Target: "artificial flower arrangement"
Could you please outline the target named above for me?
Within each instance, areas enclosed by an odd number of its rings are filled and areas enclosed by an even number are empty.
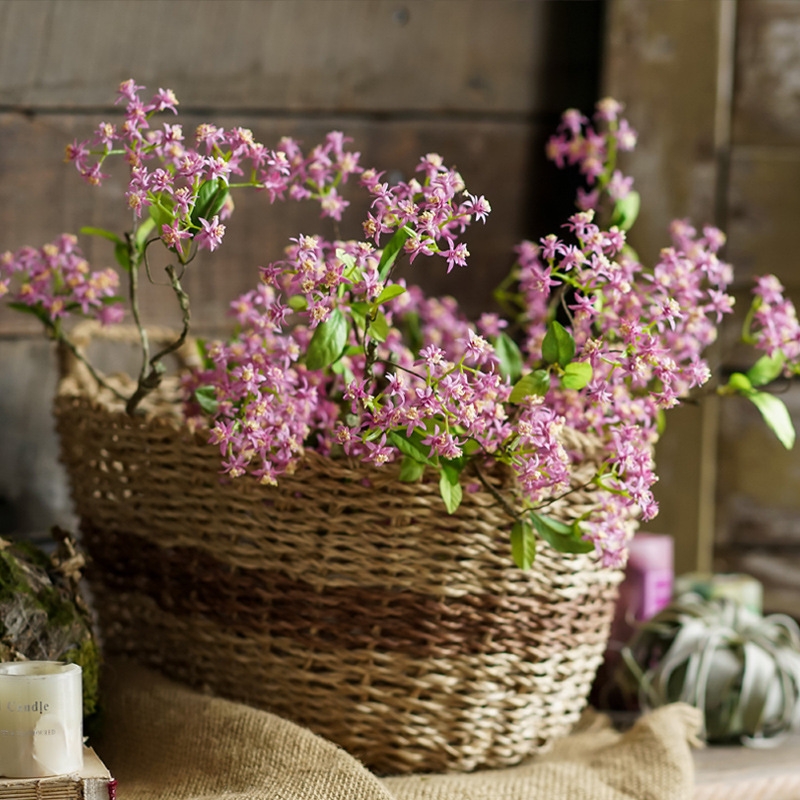
[[[38,316],[50,337],[83,359],[70,337],[70,322],[82,317],[117,326],[129,314],[139,333],[143,359],[134,392],[121,398],[131,416],[163,379],[165,357],[186,343],[190,327],[190,299],[180,283],[198,251],[221,247],[235,192],[256,189],[273,202],[284,199],[317,201],[323,217],[340,221],[348,206],[344,186],[355,181],[372,197],[362,241],[329,241],[313,234],[292,237],[282,260],[260,268],[259,285],[230,304],[237,328],[229,341],[199,342],[203,364],[182,376],[184,420],[220,449],[222,475],[274,485],[311,449],[332,457],[343,454],[376,466],[400,461],[399,481],[413,482],[435,469],[445,509],[454,513],[465,493],[483,486],[507,512],[512,554],[519,567],[531,566],[539,537],[563,553],[597,552],[609,567],[623,564],[629,529],[621,522],[637,512],[644,520],[654,517],[652,448],[662,426],[662,414],[712,379],[703,351],[716,340],[718,323],[732,310],[732,268],[718,256],[725,236],[712,226],[698,231],[684,220],[671,224],[672,241],[652,268],[642,265],[625,240],[638,211],[639,196],[617,166],[617,153],[634,148],[636,136],[613,99],[602,100],[591,120],[569,109],[546,149],[557,166],[577,166],[587,182],[562,233],[519,245],[512,270],[495,295],[503,313],[486,312],[474,323],[465,318],[452,298],[428,298],[412,282],[417,259],[432,258],[449,272],[467,267],[466,230],[491,212],[486,198],[468,192],[461,175],[432,153],[421,159],[414,179],[390,184],[378,170],[363,167],[342,133],[333,132],[306,153],[290,138],[269,149],[245,129],[202,124],[191,138],[171,120],[157,126],[158,114],[178,114],[174,92],[161,89],[146,103],[141,88],[129,79],[118,88],[125,110],[123,124],[100,123],[92,139],[67,146],[67,156],[89,185],[101,185],[107,160],[123,157],[131,168],[126,198],[135,222],[126,234],[85,227],[81,234],[103,237],[111,242],[119,269],[91,270],[73,235],[65,235],[39,249],[27,247],[0,257],[0,290],[12,308]],[[751,369],[711,388],[722,394],[740,394],[753,401],[785,446],[792,447],[795,432],[783,403],[760,387],[779,377],[800,374],[800,324],[776,277],[758,278],[743,337],[763,353]],[[596,505],[569,525],[547,514],[553,500],[571,491],[569,479],[576,458],[561,440],[565,425],[602,441],[604,459],[591,479]],[[140,319],[139,282],[152,277],[155,248],[169,254],[165,274],[184,321],[174,340],[157,349]],[[513,472],[514,482],[501,492],[486,476],[497,461]]]

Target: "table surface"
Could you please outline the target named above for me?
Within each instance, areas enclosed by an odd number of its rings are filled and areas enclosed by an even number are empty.
[[[741,797],[747,800],[800,800],[800,735],[785,738],[773,747],[757,748],[732,745],[711,746],[695,751],[696,783],[695,800],[737,800]]]

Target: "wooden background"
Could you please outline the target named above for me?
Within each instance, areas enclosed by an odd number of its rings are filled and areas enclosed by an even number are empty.
[[[406,0],[0,0],[0,250],[41,243],[82,225],[125,226],[119,178],[91,191],[62,159],[64,145],[113,115],[114,89],[129,76],[149,88],[172,87],[188,123],[204,119],[248,126],[267,145],[286,133],[312,144],[333,128],[352,136],[365,161],[396,176],[410,175],[420,154],[435,150],[460,169],[470,189],[492,200],[491,222],[470,236],[471,267],[448,276],[428,264],[416,278],[432,291],[454,294],[475,315],[507,270],[515,242],[554,231],[570,210],[571,184],[544,161],[542,147],[565,107],[589,109],[603,93],[623,99],[641,144],[626,163],[646,201],[634,234],[634,246],[650,260],[667,241],[667,224],[677,216],[718,223],[730,233],[726,257],[735,264],[744,304],[750,275],[776,271],[800,302],[800,274],[793,235],[800,204],[800,3],[788,0]],[[659,452],[662,512],[654,527],[675,535],[678,571],[715,565],[769,576],[769,603],[797,610],[800,565],[800,450],[785,454],[744,405],[708,403],[674,413]],[[49,417],[55,372],[48,347],[26,321],[0,311],[0,532],[37,533],[56,521],[71,524],[69,504]],[[197,270],[191,286],[195,319],[204,330],[223,326],[226,301],[254,284],[256,266],[277,256],[291,235],[325,230],[314,211],[240,196],[225,243],[208,269]],[[85,242],[87,252],[98,267],[111,261],[101,242]],[[725,339],[718,352],[720,362],[735,368],[740,355]],[[794,385],[785,396],[800,423],[800,390]],[[156,297],[160,315],[169,309]]]

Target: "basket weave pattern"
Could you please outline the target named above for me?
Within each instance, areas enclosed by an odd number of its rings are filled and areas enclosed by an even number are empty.
[[[392,466],[377,470],[352,461],[327,459],[310,452],[298,471],[270,489],[248,479],[220,482],[219,452],[163,414],[132,418],[67,377],[56,400],[57,424],[85,547],[92,560],[90,575],[106,651],[134,658],[194,686],[283,715],[340,744],[374,770],[384,773],[462,770],[511,765],[568,732],[582,710],[604,650],[621,572],[602,570],[592,556],[564,556],[542,545],[532,571],[523,572],[512,566],[508,542],[509,522],[487,491],[467,492],[456,515],[445,513],[436,481],[400,484]],[[579,492],[550,509],[563,520],[580,514],[587,498]]]

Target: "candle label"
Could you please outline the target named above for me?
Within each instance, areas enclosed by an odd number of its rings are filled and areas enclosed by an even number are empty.
[[[13,703],[10,700],[7,704],[8,711],[13,712],[35,712],[44,713],[50,710],[50,704],[39,700],[37,700],[32,703],[22,705]]]
[[[16,731],[14,730],[6,730],[0,729],[0,735],[7,736],[27,736],[56,735],[56,729],[40,729]]]

